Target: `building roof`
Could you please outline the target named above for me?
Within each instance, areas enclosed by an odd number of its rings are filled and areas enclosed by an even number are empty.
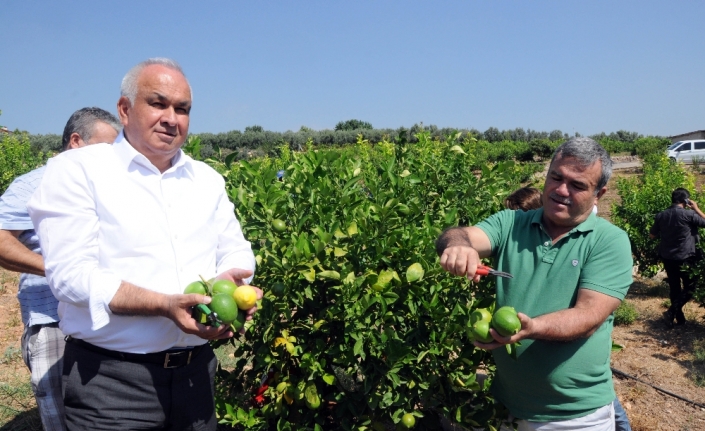
[[[694,134],[698,133],[702,133],[705,134],[705,130],[698,130],[694,131],[677,135],[670,136],[669,139],[678,139],[678,138]]]

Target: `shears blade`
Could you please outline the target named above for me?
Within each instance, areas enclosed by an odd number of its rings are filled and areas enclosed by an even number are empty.
[[[483,265],[478,265],[476,270],[476,274],[483,276],[491,275],[506,278],[513,278],[513,275],[509,273],[495,270],[493,268]]]

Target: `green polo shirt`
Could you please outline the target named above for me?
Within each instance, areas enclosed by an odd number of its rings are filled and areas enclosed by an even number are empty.
[[[495,269],[513,274],[513,279],[497,278],[497,307],[508,305],[532,318],[574,306],[579,288],[589,289],[623,300],[632,282],[632,259],[630,243],[626,233],[605,220],[593,214],[554,244],[542,225],[543,208],[529,212],[507,210],[500,212],[476,225],[490,238]],[[554,342],[526,339],[521,341],[516,360],[510,358],[503,347],[492,351],[498,370],[491,390],[515,417],[532,421],[558,421],[584,416],[613,401],[615,397],[610,366],[611,337],[614,316],[610,316],[591,337],[568,342]]]

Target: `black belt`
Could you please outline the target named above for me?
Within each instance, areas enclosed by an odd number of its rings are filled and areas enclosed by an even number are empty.
[[[140,363],[152,363],[160,365],[164,368],[177,368],[185,366],[194,358],[207,343],[202,345],[190,348],[166,350],[161,352],[141,354],[115,351],[99,347],[80,339],[79,340],[68,335],[65,339],[68,343],[72,343],[85,349],[107,356],[124,361]]]

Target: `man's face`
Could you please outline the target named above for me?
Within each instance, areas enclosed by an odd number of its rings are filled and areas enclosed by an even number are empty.
[[[119,133],[110,125],[102,121],[98,121],[93,125],[92,136],[87,142],[77,133],[73,133],[70,138],[68,146],[68,149],[73,149],[98,143],[113,143]]]
[[[589,166],[583,166],[576,158],[558,156],[550,166],[545,183],[543,197],[544,217],[547,224],[555,227],[572,228],[578,225],[588,218],[598,200],[606,192],[606,186],[598,191],[597,186],[601,173],[602,166],[599,160]]]
[[[118,112],[123,125],[125,135],[132,146],[138,151],[147,157],[154,165],[163,171],[170,166],[170,160],[178,151],[187,137],[191,104],[191,95],[188,83],[183,75],[179,72],[161,65],[151,65],[144,68],[137,79],[138,91],[133,105],[126,97],[121,97],[118,103]]]

